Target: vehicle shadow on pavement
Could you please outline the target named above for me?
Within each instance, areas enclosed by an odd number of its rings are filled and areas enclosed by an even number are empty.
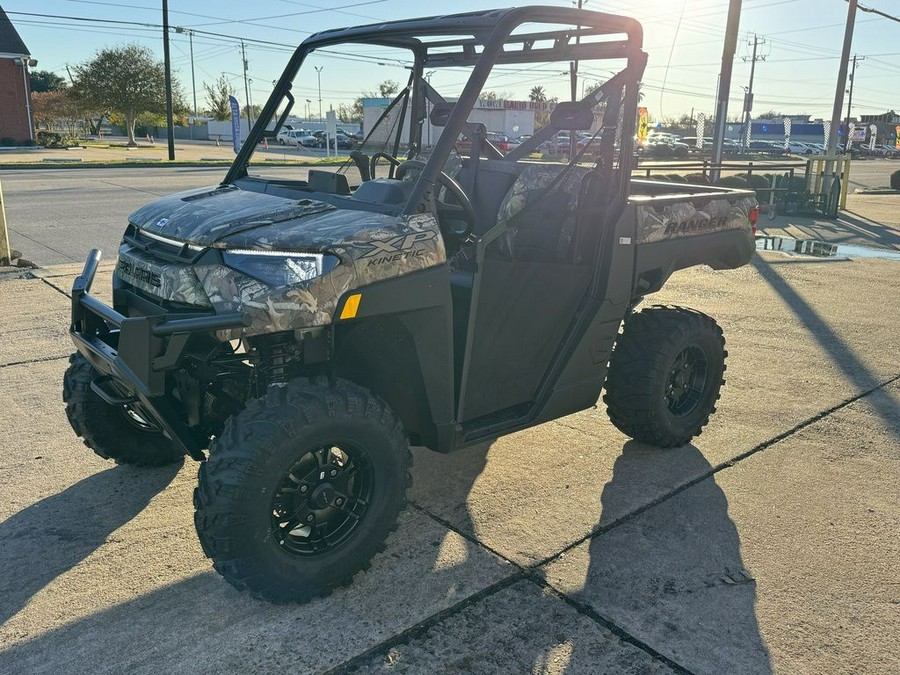
[[[643,489],[661,452],[677,452],[695,475],[702,475],[712,468],[699,450],[692,445],[666,451],[629,440],[615,462],[612,478],[604,487],[601,497],[602,511],[597,534],[590,540],[588,566],[583,589],[569,594],[656,651],[695,673],[772,673],[769,652],[761,636],[755,612],[756,582],[742,560],[738,531],[729,516],[727,498],[712,476],[638,515],[626,517],[618,526],[606,519],[606,514],[625,514],[621,503],[632,504],[634,491]],[[575,643],[567,672],[591,672],[592,652]],[[553,584],[554,568],[549,568],[547,578]]]
[[[860,394],[881,387],[885,382],[872,372],[853,350],[831,327],[813,307],[807,303],[797,290],[770,264],[758,256],[754,256],[751,263],[758,273],[784,301],[841,372]],[[877,413],[900,441],[900,429],[894,421],[900,416],[900,409],[889,397],[884,405],[876,408]]]
[[[35,503],[0,523],[0,626],[28,603],[31,598],[58,577],[73,568],[99,548],[111,534],[138,515],[156,495],[165,489],[177,474],[181,466],[181,462],[167,467],[150,470],[124,466],[117,466],[87,477],[61,492]]]
[[[896,249],[900,249],[900,232],[877,222],[867,219],[863,216],[852,211],[842,210],[838,217],[838,222],[849,227],[857,233],[859,237],[870,240],[875,245]]]

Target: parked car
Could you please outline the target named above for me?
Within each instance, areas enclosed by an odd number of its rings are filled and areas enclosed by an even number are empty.
[[[776,155],[782,155],[786,153],[783,143],[773,141],[761,140],[751,140],[748,147],[751,152],[755,152]]]
[[[505,134],[498,132],[487,132],[486,138],[498,149],[503,152],[508,152],[510,149],[510,138]]]
[[[276,135],[276,140],[283,145],[295,146],[312,147],[316,146],[316,139],[309,131],[301,129],[281,131]]]
[[[510,143],[510,139],[507,135],[500,132],[487,131],[486,135],[486,139],[495,147],[502,152],[506,153],[515,146]],[[456,143],[456,148],[458,152],[464,154],[468,153],[471,148],[471,141],[467,138],[463,137]]]
[[[354,139],[342,130],[338,129],[336,135],[336,147],[339,149],[352,149],[354,146]],[[314,132],[315,140],[315,147],[322,148],[326,148],[326,131],[322,130]],[[335,147],[335,141],[331,140],[331,148]]]
[[[790,141],[788,144],[788,152],[793,153],[791,154],[808,155],[817,154],[815,150],[808,144],[797,141]]]
[[[693,136],[689,136],[683,138],[680,142],[687,145],[691,152],[697,152],[701,150],[696,146],[697,141],[697,137]],[[703,150],[711,148],[714,142],[714,138],[705,136],[703,139]]]

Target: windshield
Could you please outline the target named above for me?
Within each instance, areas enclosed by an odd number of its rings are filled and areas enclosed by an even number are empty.
[[[485,37],[496,33],[482,30],[468,32],[448,18],[403,22],[425,26],[422,30],[386,35],[392,25],[355,29],[352,41],[300,48],[248,140],[261,140],[243,151],[228,177],[240,179],[244,165],[248,175],[308,190],[352,197],[367,182],[399,181],[415,185],[426,169],[432,182],[442,174],[457,179],[471,200],[477,187],[471,175],[479,163],[501,160],[509,163],[508,171],[519,172],[526,163],[565,165],[598,163],[602,141],[607,144],[610,163],[617,160],[623,147],[632,148],[633,119],[623,126],[626,89],[634,98],[643,63],[626,73],[627,67],[641,52],[630,44],[622,28],[590,28],[574,23],[522,22],[495,46]],[[401,209],[422,192],[403,184],[388,195],[382,187],[377,203]],[[553,15],[592,16],[619,19],[594,13],[559,10]],[[446,35],[425,22],[446,22],[455,32]],[[376,190],[367,188],[365,193],[370,204]],[[610,100],[615,103],[612,115],[605,114]]]

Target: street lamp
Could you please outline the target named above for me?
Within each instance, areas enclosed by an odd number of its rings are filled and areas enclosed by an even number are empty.
[[[317,73],[318,85],[318,92],[319,114],[319,119],[322,120],[322,108],[321,85],[321,72],[325,66],[314,66]]]
[[[30,89],[28,83],[28,76],[27,71],[28,67],[36,67],[38,63],[37,59],[22,57],[14,60],[15,65],[21,65],[23,70],[23,83],[29,134],[30,139],[34,140],[34,133],[32,119],[32,114],[30,102]]]

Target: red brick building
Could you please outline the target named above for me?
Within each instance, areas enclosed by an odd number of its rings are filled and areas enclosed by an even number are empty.
[[[37,64],[30,56],[27,48],[6,14],[0,6],[0,140],[11,137],[16,145],[34,138],[31,110],[30,91],[28,84],[28,67]]]

